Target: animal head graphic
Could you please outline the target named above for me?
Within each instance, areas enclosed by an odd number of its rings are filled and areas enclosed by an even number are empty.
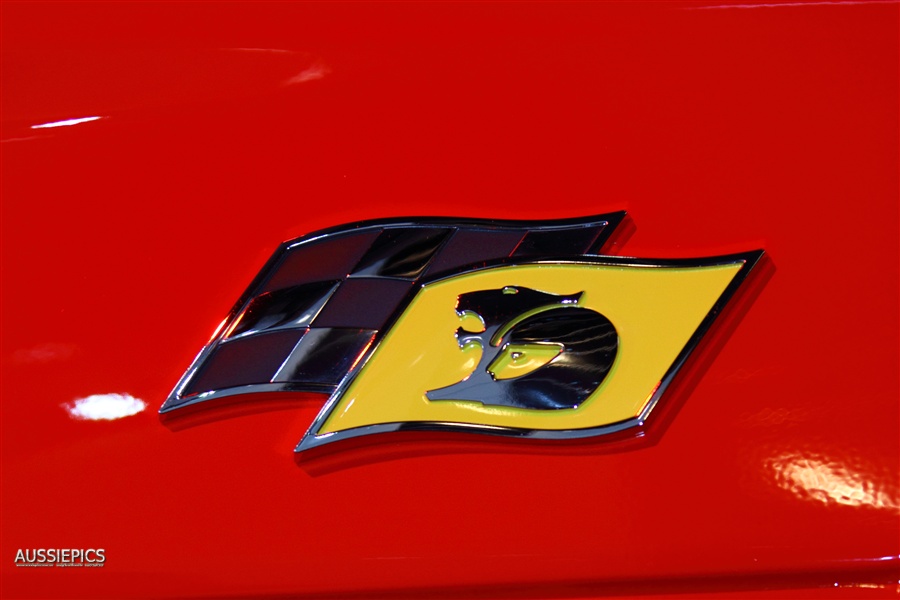
[[[456,333],[460,349],[474,344],[482,349],[481,358],[472,374],[455,384],[426,392],[430,401],[452,400],[473,401],[488,405],[544,410],[575,408],[591,395],[607,375],[617,354],[618,338],[615,328],[607,318],[596,311],[577,306],[582,294],[560,295],[517,286],[506,286],[502,288],[465,293],[459,296],[456,311],[463,323]]]

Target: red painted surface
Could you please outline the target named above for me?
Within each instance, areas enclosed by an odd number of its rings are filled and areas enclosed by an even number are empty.
[[[898,454],[898,4],[891,2],[817,2],[748,8],[679,3],[522,5],[200,4],[2,4],[2,595],[10,598],[57,597],[332,595],[523,597],[696,593],[728,597],[896,597],[900,565]],[[530,443],[457,434],[377,436],[295,461],[292,451],[325,399],[302,395],[263,410],[177,428],[162,424],[155,410],[278,243],[309,231],[360,219],[416,215],[557,219],[627,209],[635,231],[609,253],[647,257],[694,257],[763,247],[771,260],[717,326],[639,440]],[[110,422],[74,421],[60,405],[90,394],[128,393],[150,404],[142,413]],[[100,569],[16,568],[18,548],[105,548],[107,560]],[[94,115],[103,119],[65,127],[32,130],[33,125]]]

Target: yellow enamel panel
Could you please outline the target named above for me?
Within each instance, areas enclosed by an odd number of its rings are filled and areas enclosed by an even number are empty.
[[[584,263],[504,266],[468,273],[429,284],[420,291],[339,399],[317,435],[377,424],[418,421],[472,424],[540,430],[561,430],[599,427],[635,418],[641,414],[661,380],[718,299],[743,266],[742,262],[728,265],[684,268],[631,266],[609,266]],[[577,408],[553,410],[527,409],[486,405],[470,401],[429,401],[424,393],[459,382],[473,372],[482,351],[477,343],[461,350],[454,335],[464,320],[455,311],[458,295],[480,290],[497,289],[516,285],[562,296],[584,292],[577,305],[600,312],[612,322],[619,336],[618,354],[610,372],[594,393]]]

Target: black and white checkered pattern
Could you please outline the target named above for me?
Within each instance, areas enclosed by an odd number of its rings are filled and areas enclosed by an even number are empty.
[[[412,298],[418,285],[450,274],[467,271],[501,259],[529,261],[544,258],[574,257],[597,254],[625,213],[614,213],[585,219],[554,222],[415,220],[375,222],[344,227],[308,236],[283,244],[233,311],[221,334],[204,350],[163,407],[163,411],[193,403],[197,398],[230,389],[230,394],[270,389],[332,392],[372,346],[379,332],[384,331]]]

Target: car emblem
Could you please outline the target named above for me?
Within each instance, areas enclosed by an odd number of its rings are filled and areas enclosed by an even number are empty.
[[[763,250],[699,259],[640,259],[601,255],[600,250],[625,215],[624,211],[588,218],[549,222],[429,219],[387,220],[348,225],[304,236],[282,245],[239,300],[209,344],[199,354],[159,411],[164,413],[230,396],[263,392],[315,391],[331,395],[294,451],[300,451],[347,438],[398,430],[456,430],[547,439],[581,438],[615,432],[642,424],[710,325],[763,254]]]

